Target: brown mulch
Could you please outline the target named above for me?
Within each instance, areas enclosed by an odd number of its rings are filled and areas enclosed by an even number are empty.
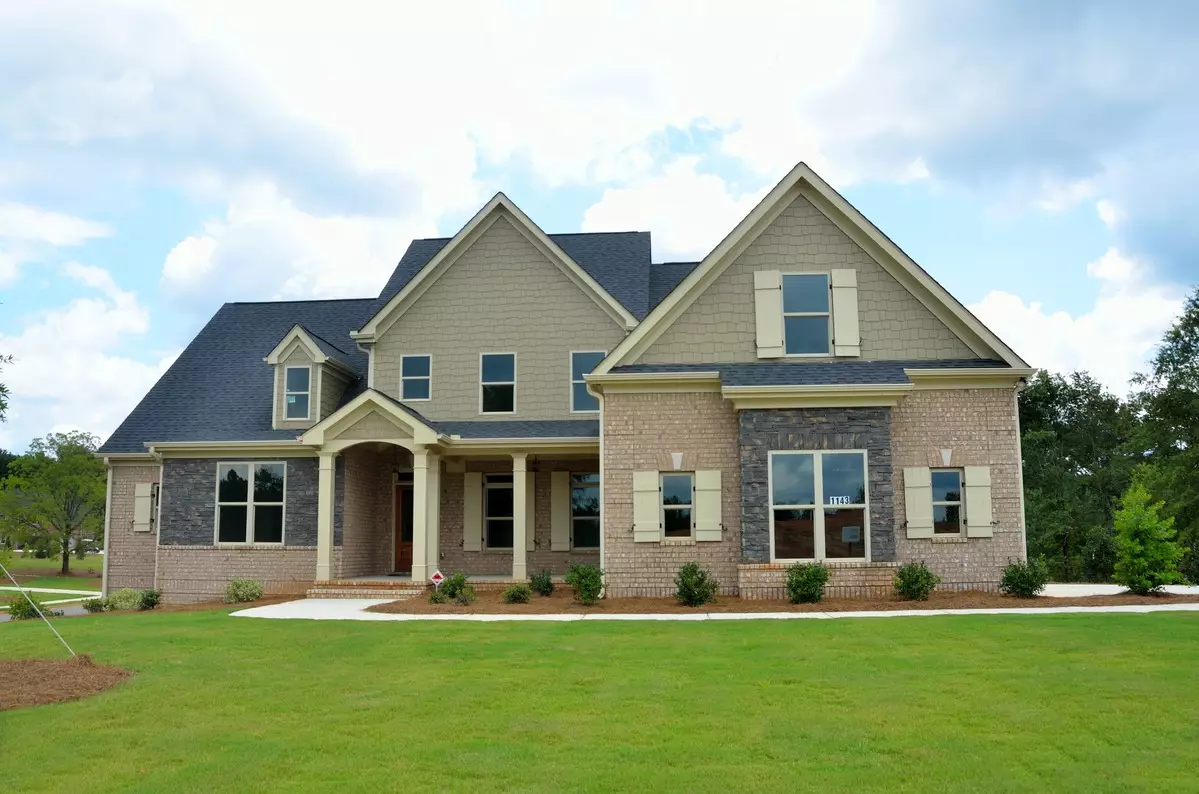
[[[477,600],[469,606],[429,604],[425,597],[417,597],[374,606],[367,611],[402,614],[551,614],[574,613],[624,614],[711,612],[821,612],[1009,608],[1039,608],[1077,606],[1100,606],[1199,603],[1199,596],[1167,595],[1153,596],[1109,595],[1070,598],[1040,597],[1025,599],[978,591],[935,593],[926,602],[904,601],[894,597],[870,599],[829,598],[815,604],[793,604],[784,600],[744,600],[734,597],[721,597],[716,602],[697,608],[682,606],[673,598],[651,598],[647,597],[604,599],[589,607],[574,603],[570,589],[558,586],[550,597],[534,596],[528,604],[504,604],[498,591],[479,591]]]
[[[130,671],[114,666],[96,664],[88,655],[81,655],[69,660],[35,659],[0,661],[0,711],[11,709],[75,700],[94,695],[113,687],[132,675]]]

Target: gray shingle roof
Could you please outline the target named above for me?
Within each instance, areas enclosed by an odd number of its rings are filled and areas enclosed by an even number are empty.
[[[599,420],[518,420],[512,421],[490,420],[465,420],[463,421],[439,421],[431,423],[438,432],[447,435],[459,435],[463,438],[599,438]]]
[[[352,352],[336,345],[330,342],[316,333],[311,329],[301,325],[305,332],[312,338],[314,342],[324,355],[351,369],[356,369],[350,360],[353,356]],[[353,347],[352,343],[345,346],[347,347]],[[346,341],[351,342],[347,336]]]
[[[671,263],[658,263],[651,266],[649,278],[649,311],[653,309],[692,271],[701,263],[697,262],[673,262]]]
[[[906,384],[912,382],[903,371],[908,368],[961,368],[990,367],[1005,368],[1010,365],[1000,361],[969,359],[947,360],[788,362],[769,361],[746,363],[677,364],[635,364],[616,367],[613,372],[681,373],[692,372],[719,372],[722,385],[727,386],[784,385],[873,385]]]

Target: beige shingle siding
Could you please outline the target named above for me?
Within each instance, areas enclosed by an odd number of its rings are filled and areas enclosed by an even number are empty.
[[[275,382],[275,409],[276,427],[280,429],[306,429],[317,422],[314,414],[320,403],[320,397],[315,393],[318,368],[303,347],[297,347],[276,367]],[[310,404],[309,421],[286,421],[286,391],[285,374],[287,366],[310,366]]]
[[[853,268],[857,273],[862,358],[879,360],[976,358],[968,346],[803,196],[797,198],[661,336],[638,360],[643,363],[755,362],[754,271],[769,269],[798,272],[828,272],[835,268]]]
[[[340,372],[328,366],[323,366],[320,380],[321,386],[319,419],[327,418],[335,411],[340,403],[349,382],[348,378]]]
[[[376,413],[369,413],[337,435],[339,440],[369,440],[403,438],[410,438],[412,434]]]
[[[544,419],[571,419],[569,355],[570,350],[610,350],[624,337],[624,330],[539,251],[505,218],[492,225],[393,326],[382,333],[375,347],[375,388],[398,398],[401,354],[431,354],[432,401],[412,402],[411,407],[432,419],[479,419],[479,356],[480,352],[517,352],[517,413],[503,418]]]
[[[153,515],[152,532],[133,532],[135,486],[139,483],[153,483],[159,481],[160,471],[159,465],[129,465],[121,464],[112,466],[112,501],[109,507],[109,529],[107,554],[108,562],[107,576],[109,592],[125,587],[146,588],[154,586],[157,533],[157,516]]]

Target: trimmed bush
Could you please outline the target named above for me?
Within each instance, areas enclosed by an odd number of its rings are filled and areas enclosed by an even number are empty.
[[[543,570],[536,573],[531,577],[530,584],[532,590],[543,597],[549,597],[553,593],[554,586],[550,572],[547,570]]]
[[[1000,591],[1005,594],[1021,598],[1032,598],[1036,596],[1043,590],[1049,579],[1049,569],[1042,558],[1033,558],[1027,562],[1015,561],[1008,564],[1003,571],[1000,587]]]
[[[159,605],[161,597],[160,591],[156,589],[146,589],[141,591],[141,601],[138,608],[141,610],[153,610]]]
[[[787,568],[786,586],[789,598],[792,604],[805,603],[816,603],[822,600],[825,586],[830,575],[830,570],[825,564],[818,562],[811,563],[796,563]]]
[[[142,601],[142,591],[130,588],[124,588],[111,593],[106,600],[106,609],[112,611],[122,611],[139,609]]]
[[[598,566],[580,563],[572,563],[565,578],[565,582],[573,588],[575,600],[584,605],[590,605],[598,601],[603,589],[603,571]]]
[[[81,606],[89,613],[99,613],[105,611],[107,606],[104,598],[93,598],[82,602]]]
[[[1178,565],[1184,554],[1183,548],[1177,543],[1173,517],[1162,518],[1160,514],[1162,503],[1151,503],[1150,495],[1144,485],[1135,481],[1122,498],[1120,509],[1116,512],[1114,521],[1115,529],[1116,557],[1114,580],[1136,595],[1143,595],[1158,592],[1163,586],[1181,581]]]
[[[911,562],[900,566],[894,578],[894,587],[896,592],[903,600],[926,601],[933,590],[943,580],[935,574],[922,562]]]
[[[514,584],[504,590],[501,594],[502,601],[507,604],[521,604],[528,603],[531,599],[532,595],[532,591],[529,586],[522,584]]]
[[[37,610],[29,599],[33,601],[46,617],[62,616],[62,611],[53,610],[45,606],[37,594],[31,593],[24,594],[16,593],[8,602],[9,608],[8,613],[12,621],[20,620],[35,619],[39,617]]]
[[[451,599],[447,597],[443,591],[439,589],[435,589],[429,594],[428,603],[436,605],[442,605],[450,603]]]
[[[441,604],[456,603],[462,605],[468,605],[474,602],[476,598],[474,587],[469,582],[467,576],[461,573],[454,573],[445,578],[439,588],[430,594],[429,603],[434,604]]]
[[[264,586],[262,581],[247,579],[235,579],[228,584],[224,597],[224,603],[244,603],[258,600],[264,597]]]
[[[679,603],[686,606],[697,607],[715,601],[719,585],[718,581],[711,575],[710,571],[700,568],[697,562],[691,562],[682,566],[675,578],[676,590],[676,597]]]

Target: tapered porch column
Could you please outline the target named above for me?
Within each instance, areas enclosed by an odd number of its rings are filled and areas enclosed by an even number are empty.
[[[527,561],[526,544],[527,522],[527,453],[512,453],[513,463],[513,563],[512,578],[518,580],[527,580]]]
[[[427,457],[428,499],[427,505],[428,527],[426,543],[427,574],[431,576],[433,572],[439,569],[440,500],[440,493],[441,457],[430,452]]]
[[[316,581],[328,581],[334,579],[334,553],[335,461],[336,453],[321,453],[319,457],[318,480],[317,549]]]
[[[429,577],[427,541],[429,518],[428,502],[429,490],[428,475],[429,455],[424,445],[414,445],[412,452],[413,486],[412,492],[413,498],[413,561],[411,575],[413,582],[425,582]]]

